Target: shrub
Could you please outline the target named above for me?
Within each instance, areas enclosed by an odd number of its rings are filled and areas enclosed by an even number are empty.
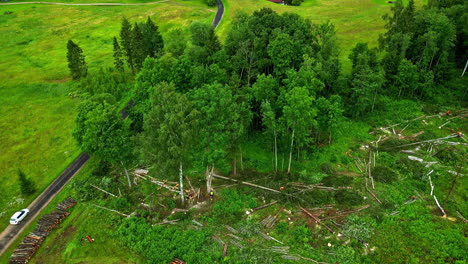
[[[348,186],[352,183],[353,179],[351,177],[345,176],[328,176],[322,179],[322,183],[327,186],[337,187],[342,186]]]
[[[220,194],[220,199],[216,201],[216,203],[213,208],[213,213],[215,218],[220,221],[234,221],[243,215],[245,215],[246,210],[257,206],[257,203],[252,196],[239,193],[236,189],[224,189]]]
[[[378,182],[391,183],[397,180],[398,180],[398,175],[396,172],[389,168],[384,166],[378,165],[373,169],[372,174],[373,178]]]
[[[363,198],[358,194],[354,192],[347,190],[340,190],[335,193],[334,197],[337,202],[342,205],[348,206],[352,206],[360,204],[363,202]]]
[[[29,195],[35,192],[35,190],[36,190],[34,181],[28,177],[26,175],[20,168],[18,171],[18,179],[20,186],[21,193],[24,195]]]
[[[332,164],[327,162],[328,163],[321,163],[319,167],[322,172],[328,174],[332,174],[336,172],[335,167],[334,169]]]

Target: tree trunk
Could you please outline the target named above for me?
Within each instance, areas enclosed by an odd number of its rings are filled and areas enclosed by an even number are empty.
[[[185,202],[185,198],[183,184],[183,176],[182,161],[181,160],[180,164],[179,181],[180,179],[180,190],[181,200],[183,204]]]
[[[243,164],[243,160],[242,151],[241,147],[239,147],[240,153],[240,159],[241,171],[245,170],[244,169]]]
[[[234,153],[233,168],[233,174],[236,175],[237,164],[236,163],[236,156]]]
[[[293,147],[294,137],[294,132],[295,132],[293,128],[291,139],[291,143],[290,154],[288,168],[287,172],[289,175],[290,171],[292,158]]]
[[[124,165],[122,161],[121,162],[122,166],[125,172],[128,182],[129,188],[131,188],[131,183],[129,175],[127,170]]]
[[[275,172],[279,171],[278,170],[278,164],[277,149],[277,139],[276,130],[274,130],[274,137],[275,151],[274,149],[275,153]]]

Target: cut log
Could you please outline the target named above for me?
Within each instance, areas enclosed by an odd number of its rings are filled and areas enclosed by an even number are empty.
[[[116,210],[111,209],[97,205],[93,204],[90,204],[101,209],[107,210],[118,214],[126,217],[130,217],[131,216],[120,212]]]
[[[218,178],[226,180],[230,180],[231,181],[240,183],[246,185],[265,190],[277,193],[281,193],[280,191],[276,190],[266,187],[258,185],[243,181],[240,181],[223,176],[218,175],[214,174],[212,174],[212,177]]]
[[[223,257],[226,257],[228,253],[228,243],[226,243],[224,244],[223,253]]]
[[[264,205],[254,208],[251,209],[246,212],[247,215],[248,213],[248,215],[254,212],[268,207],[273,205],[277,203],[277,201],[273,201],[275,202],[272,202],[268,204]]]
[[[109,195],[114,197],[118,197],[118,196],[107,191],[92,184],[89,184],[96,189]]]
[[[322,223],[320,219],[316,217],[304,208],[301,207],[301,209],[304,213],[316,221],[316,223],[320,224],[327,228],[327,230],[331,232],[333,235],[334,233],[334,232],[331,228],[326,225],[327,224]]]

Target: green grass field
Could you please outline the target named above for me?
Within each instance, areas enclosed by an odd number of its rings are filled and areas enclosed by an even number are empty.
[[[192,21],[202,21],[210,23],[214,16],[214,10],[206,8],[200,1],[176,1],[140,6],[97,7],[93,6],[59,6],[30,4],[24,5],[0,5],[0,78],[0,113],[0,150],[0,190],[3,194],[0,198],[0,230],[7,226],[9,217],[16,211],[25,207],[63,171],[70,162],[78,155],[79,151],[71,135],[74,125],[77,104],[80,100],[68,98],[70,79],[66,59],[66,41],[71,38],[83,48],[91,73],[100,67],[113,65],[112,50],[112,38],[118,35],[122,16],[126,16],[132,23],[144,21],[149,15],[159,25],[163,34],[172,28],[180,27],[186,30]],[[29,197],[22,197],[17,182],[17,172],[19,167],[36,182],[37,192]],[[15,202],[17,198],[26,198],[23,202],[19,201]],[[7,15],[6,11],[14,12]]]

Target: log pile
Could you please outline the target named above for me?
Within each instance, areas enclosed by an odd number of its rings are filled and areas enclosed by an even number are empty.
[[[186,262],[177,258],[174,258],[170,264],[186,264]]]
[[[65,211],[74,206],[77,202],[77,201],[70,197],[69,197],[63,201],[56,206],[56,209]]]
[[[27,235],[18,246],[14,251],[9,261],[10,264],[23,263],[27,263],[33,255],[38,249],[44,240],[54,228],[58,226],[70,213],[65,210],[67,210],[76,204],[76,201],[70,197],[57,205],[57,210],[56,210],[49,214],[43,216],[38,222],[36,228]]]

